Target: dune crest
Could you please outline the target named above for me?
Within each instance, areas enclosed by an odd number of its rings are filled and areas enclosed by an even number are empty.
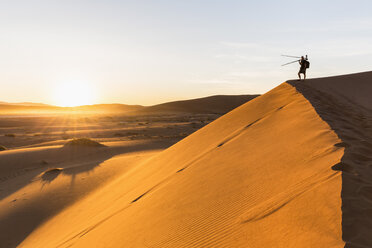
[[[372,88],[371,82],[372,78],[372,72],[366,72],[335,77],[315,79],[305,84],[301,84],[294,82],[289,82],[300,92],[305,96],[314,107],[321,118],[326,121],[343,142],[336,144],[336,146],[345,148],[341,162],[332,167],[333,170],[342,172],[342,188],[341,192],[342,204],[342,238],[346,242],[345,247],[372,247],[372,241],[371,237],[372,227],[372,186],[371,182],[372,169],[371,165],[372,159],[372,99],[370,95]]]

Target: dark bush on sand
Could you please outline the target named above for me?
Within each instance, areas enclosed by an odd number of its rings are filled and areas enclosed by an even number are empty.
[[[104,147],[104,145],[100,143],[87,138],[76,138],[67,142],[64,146],[67,147],[72,146],[89,147]]]

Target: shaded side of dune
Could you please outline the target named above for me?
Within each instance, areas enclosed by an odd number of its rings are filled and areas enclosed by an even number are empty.
[[[340,163],[333,166],[331,169],[342,172],[342,190],[341,194],[342,202],[342,238],[345,242],[345,247],[372,247],[372,241],[371,237],[372,229],[372,153],[372,115],[370,110],[371,106],[368,101],[361,101],[364,99],[358,99],[358,91],[371,92],[370,79],[372,79],[372,73],[364,73],[339,77],[309,80],[305,82],[290,81],[288,83],[295,87],[314,107],[321,118],[329,124],[329,125],[343,142],[335,145],[345,148],[343,156]],[[347,89],[340,92],[340,88]]]

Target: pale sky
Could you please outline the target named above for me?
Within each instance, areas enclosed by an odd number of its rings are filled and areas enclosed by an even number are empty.
[[[131,1],[107,0],[62,0],[58,1],[14,0],[10,1],[0,0],[0,101],[17,102],[27,101],[61,105],[61,99],[75,98],[85,94],[82,104],[101,103],[119,103],[149,105],[173,100],[186,99],[219,94],[250,94],[263,93],[283,82],[297,77],[298,63],[282,67],[280,65],[292,60],[280,56],[281,54],[300,55],[308,54],[311,66],[307,77],[317,77],[368,71],[372,69],[372,1],[351,0],[325,1],[306,1],[192,0],[135,0]],[[70,94],[66,93],[71,87],[76,90]]]

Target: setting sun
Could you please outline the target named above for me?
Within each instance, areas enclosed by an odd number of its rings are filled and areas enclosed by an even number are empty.
[[[66,82],[56,85],[54,95],[54,101],[56,105],[64,107],[72,107],[76,106],[93,104],[95,100],[95,94],[94,90],[91,85],[85,83],[79,82],[73,81],[75,82]]]

